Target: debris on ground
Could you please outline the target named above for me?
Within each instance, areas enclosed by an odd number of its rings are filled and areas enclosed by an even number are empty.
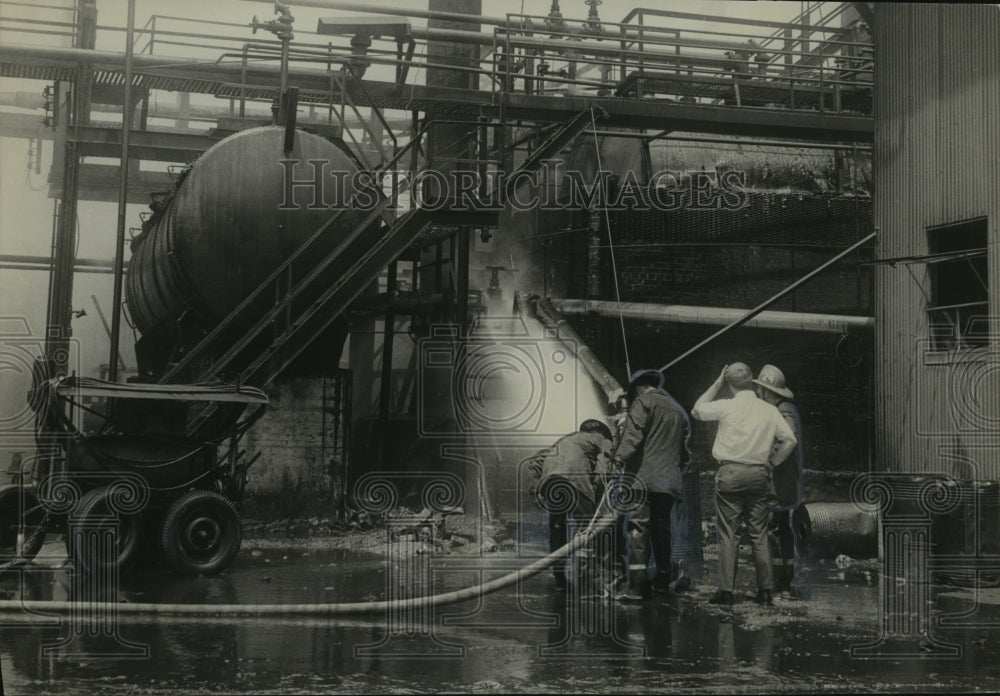
[[[402,506],[381,515],[360,511],[348,510],[346,521],[331,517],[294,518],[270,522],[249,519],[243,522],[244,548],[252,550],[266,548],[283,548],[294,539],[295,546],[314,549],[337,549],[383,553],[388,545],[409,544],[411,553],[433,553],[439,555],[459,553],[490,553],[514,551],[513,524],[488,521],[474,515],[466,515],[461,507],[448,508],[442,512],[425,508],[416,511]]]

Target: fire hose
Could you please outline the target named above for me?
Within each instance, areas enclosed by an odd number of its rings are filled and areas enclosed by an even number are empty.
[[[287,615],[335,617],[385,613],[390,610],[438,607],[466,601],[496,592],[538,574],[588,543],[594,532],[615,522],[618,518],[614,512],[602,513],[614,488],[608,487],[597,510],[586,528],[578,532],[569,543],[524,567],[494,580],[458,590],[432,595],[404,599],[346,603],[260,604],[215,604],[137,603],[116,603],[113,610],[120,615],[207,616],[264,616]],[[81,602],[67,601],[32,601],[2,600],[0,604],[0,612],[68,613],[81,611]]]

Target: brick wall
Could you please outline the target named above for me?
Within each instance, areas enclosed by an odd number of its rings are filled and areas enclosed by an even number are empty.
[[[848,238],[838,246],[842,249],[870,229],[870,207],[840,206],[844,201],[818,206],[814,200],[805,202],[803,211],[788,210],[795,215],[795,223],[767,224],[767,219],[741,229],[730,228],[727,242],[710,242],[696,230],[720,230],[716,220],[706,219],[696,225],[679,223],[680,214],[659,213],[659,217],[647,216],[640,222],[619,219],[614,235],[621,301],[751,309],[833,256],[840,249],[826,245],[833,233]],[[756,370],[768,362],[781,368],[796,396],[803,420],[806,467],[818,470],[864,470],[867,465],[871,435],[871,378],[872,338],[869,331],[846,336],[837,334],[738,328],[700,350],[666,372],[667,388],[688,409],[715,378],[724,364],[742,360]],[[861,252],[834,266],[770,308],[776,310],[872,316],[871,270],[857,262],[869,252]],[[722,327],[626,321],[625,327],[632,369],[661,367]],[[582,336],[594,337],[593,348],[622,382],[627,381],[620,326],[617,319],[574,318],[573,323]],[[712,465],[710,454],[715,425],[694,422],[692,448],[696,463]],[[614,299],[608,254],[605,247],[602,298]],[[752,243],[777,236],[796,237],[813,245]],[[746,219],[759,219],[761,199],[751,199]],[[726,213],[703,212],[710,217]]]
[[[335,445],[335,421],[332,416],[330,378],[315,377],[286,380],[268,388],[270,403],[267,413],[248,431],[240,446],[252,455],[259,450],[261,455],[248,471],[247,497],[265,506],[269,500],[286,508],[275,512],[289,514],[307,509],[328,508],[331,514],[336,508],[337,496],[342,488],[339,452]]]

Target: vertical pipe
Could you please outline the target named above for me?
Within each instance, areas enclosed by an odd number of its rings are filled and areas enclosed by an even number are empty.
[[[470,232],[468,227],[462,227],[457,234],[457,258],[455,263],[456,271],[456,319],[460,326],[467,327],[468,323],[468,303],[470,268]]]
[[[587,260],[586,286],[585,295],[588,299],[598,299],[601,295],[602,258],[601,249],[601,213],[596,209],[589,212]]]
[[[791,52],[794,48],[794,42],[792,38],[793,35],[790,27],[783,29],[783,35],[784,39],[783,44],[783,58],[786,75],[791,75],[792,69],[792,65],[794,58]]]
[[[436,125],[428,132],[428,148],[427,165],[449,178],[454,169],[468,168],[470,161],[475,159],[477,125],[475,117],[468,117],[469,126],[455,123]],[[436,64],[467,68],[478,66],[478,49],[442,40],[428,41],[427,58]],[[466,313],[468,272],[469,228],[460,227],[457,240],[458,254],[451,257],[455,270],[456,312],[457,320],[464,325]],[[477,89],[478,76],[444,67],[427,68],[426,85],[467,89]],[[482,16],[482,0],[428,0],[428,11],[433,12],[457,13],[468,16]],[[466,29],[468,23],[434,17],[428,21],[428,29]],[[429,117],[440,116],[440,111],[428,112]]]
[[[118,377],[119,345],[121,318],[122,286],[124,263],[124,247],[126,227],[129,156],[129,141],[133,111],[132,106],[132,69],[135,14],[135,0],[128,0],[128,11],[124,76],[124,98],[122,132],[122,149],[121,153],[117,236],[113,270],[114,284],[112,310],[111,341],[109,363],[109,381],[117,381]]]
[[[52,251],[52,267],[46,328],[46,355],[53,360],[56,372],[64,372],[67,367],[68,355],[65,349],[71,333],[70,316],[75,259],[77,195],[80,159],[77,141],[66,140],[61,199],[59,206],[57,228]]]
[[[805,2],[805,8],[800,16],[800,20],[803,25],[803,27],[800,31],[800,50],[802,54],[801,60],[805,60],[808,54],[811,50],[811,45],[809,40],[811,36],[811,31],[805,28],[807,26],[811,24],[812,7],[811,2]]]
[[[278,125],[285,125],[288,114],[287,94],[288,84],[289,57],[290,39],[286,37],[281,39],[280,78],[280,82],[278,99],[279,99]]]
[[[248,47],[245,43],[242,49],[240,93],[240,103],[239,114],[240,118],[245,118],[246,103],[247,99],[246,92],[248,61]]]
[[[339,372],[338,384],[341,388],[338,392],[338,413],[341,442],[340,446],[341,456],[341,492],[339,510],[340,519],[346,522],[347,497],[346,492],[349,480],[349,474],[351,439],[353,392],[353,373],[349,370]]]
[[[384,317],[379,414],[379,459],[383,468],[387,468],[389,464],[386,460],[387,449],[385,445],[389,436],[387,431],[390,412],[392,389],[391,389],[393,361],[395,313],[393,309],[393,302],[390,301]],[[397,288],[397,263],[393,262],[388,266],[387,289],[388,297],[393,297]]]
[[[411,148],[408,177],[408,182],[412,182],[412,178],[417,171],[418,165],[418,148],[415,143]],[[419,125],[419,111],[413,110],[411,113],[411,141],[418,137]],[[411,211],[414,207],[416,198],[412,184],[407,184],[410,186],[408,199],[409,203],[408,207]],[[398,196],[398,189],[397,178],[394,178],[394,196]],[[438,244],[438,250],[440,253],[440,244]],[[436,284],[435,289],[440,289]]]
[[[62,193],[59,208],[58,230],[55,236],[52,254],[53,258],[46,321],[45,353],[52,361],[56,373],[64,373],[68,368],[67,342],[71,335],[71,309],[77,236],[77,205],[80,157],[78,143],[70,132],[75,126],[89,122],[93,71],[88,61],[79,65],[71,84],[58,83],[56,98],[56,145],[64,148],[65,155],[61,170],[56,170],[54,177],[62,176]],[[76,7],[76,29],[75,48],[93,50],[96,42],[97,10],[94,0],[82,0]],[[63,116],[58,112],[64,91],[66,99],[66,106]]]

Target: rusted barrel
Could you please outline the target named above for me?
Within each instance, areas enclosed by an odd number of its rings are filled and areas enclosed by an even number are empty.
[[[813,503],[801,506],[794,513],[793,524],[796,535],[806,556],[813,558],[829,558],[844,554],[853,558],[872,558],[878,555],[878,522],[876,513],[861,509],[852,502],[840,503]]]

